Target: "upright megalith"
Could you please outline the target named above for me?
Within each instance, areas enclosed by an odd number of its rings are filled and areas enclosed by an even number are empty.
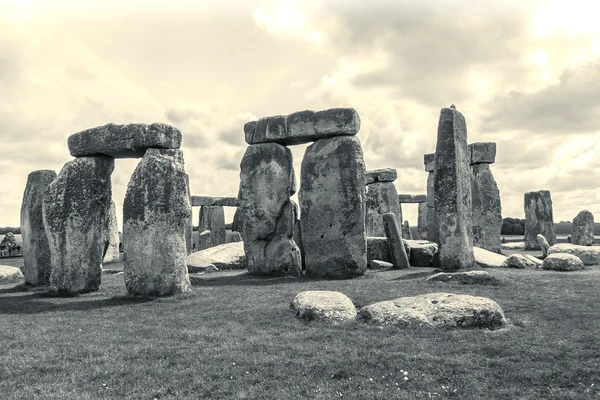
[[[136,168],[129,182],[123,206],[123,236],[125,285],[130,295],[153,296],[164,296],[189,291],[191,287],[185,261],[187,256],[187,245],[186,232],[192,210],[184,165],[183,153],[181,150],[149,148]]]
[[[544,236],[548,242],[550,246],[556,244],[556,235],[555,226],[553,220],[553,212],[551,195],[548,190],[535,191],[524,193],[525,229],[525,249],[540,249],[537,239],[537,235],[540,234]]]
[[[393,213],[388,213],[383,215],[383,220],[385,231],[385,235],[387,238],[389,245],[391,258],[395,268],[401,269],[405,269],[410,267],[408,255],[402,237],[401,229],[399,225],[398,221]]]
[[[239,219],[244,222],[240,225],[249,272],[255,274],[284,274],[299,275],[301,271],[301,258],[300,251],[293,239],[295,221],[292,202],[290,198],[295,192],[293,162],[291,151],[286,147],[276,143],[264,143],[248,146],[241,162],[239,196],[240,206],[238,207]]]
[[[475,264],[472,233],[473,225],[472,219],[471,174],[469,165],[470,157],[467,144],[467,130],[465,118],[458,110],[451,108],[442,108],[439,122],[435,158],[434,194],[435,201],[434,205],[438,229],[438,239],[439,267],[446,270],[472,269]]]
[[[387,213],[394,213],[399,221],[403,220],[401,206],[398,200],[398,195],[394,183],[397,177],[397,173],[395,169],[379,169],[381,170],[366,171],[366,235],[371,237],[381,237],[385,235],[382,216]]]
[[[25,278],[25,282],[34,286],[40,286],[49,285],[51,266],[51,254],[45,229],[43,222],[43,212],[42,208],[44,195],[49,185],[57,176],[56,172],[52,170],[38,170],[30,173],[28,176],[23,198],[20,215],[20,223],[23,246],[23,260],[24,264],[23,271]]]
[[[51,253],[51,266],[50,285],[59,292],[70,294],[84,293],[98,290],[101,284],[102,262],[108,239],[107,231],[111,200],[111,175],[114,168],[114,158],[98,156],[77,158],[65,164],[58,176],[48,187],[43,200],[43,218]]]
[[[108,263],[115,262],[119,261],[120,257],[119,248],[120,241],[119,234],[117,217],[116,212],[116,207],[114,201],[111,201],[107,221],[107,228],[105,232],[107,236],[105,240],[106,244],[106,248],[105,253],[103,257],[103,263]]]
[[[207,206],[201,206],[199,217],[199,232],[202,232],[206,230],[211,230],[209,247],[217,246],[226,242],[226,233],[224,211],[222,206]]]
[[[419,239],[424,239],[424,240],[428,239],[428,228],[427,224],[428,212],[428,207],[426,202],[418,204],[417,230],[417,235]]]
[[[406,239],[411,240],[413,239],[412,234],[410,228],[409,222],[406,220],[405,220],[402,225],[402,237]]]
[[[500,253],[501,249],[501,234],[502,222],[500,193],[496,182],[490,168],[490,164],[495,163],[496,149],[496,143],[490,142],[477,142],[469,145],[471,176],[472,210],[473,224],[473,245],[493,252]]]
[[[425,171],[428,172],[427,182],[426,203],[427,210],[426,213],[426,217],[427,235],[425,239],[437,243],[438,241],[438,230],[435,211],[435,194],[434,189],[435,167],[435,153],[429,153],[424,155],[424,163]]]
[[[592,213],[588,210],[581,210],[573,220],[572,225],[572,232],[571,234],[572,238],[571,243],[575,245],[580,245],[589,246],[593,245],[594,239],[594,217]]]
[[[301,173],[301,184],[299,195],[301,228],[307,275],[324,276],[341,278],[362,275],[367,267],[365,219],[365,166],[360,140],[353,136],[339,136],[334,138],[320,139],[308,147],[302,162]]]

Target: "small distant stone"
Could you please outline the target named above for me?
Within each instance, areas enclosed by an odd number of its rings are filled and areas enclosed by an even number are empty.
[[[463,284],[471,284],[494,285],[499,284],[499,280],[492,276],[487,271],[465,271],[463,272],[449,273],[441,272],[427,278],[426,281],[430,283],[445,282],[455,282]]]
[[[544,256],[545,258],[548,254],[548,250],[550,246],[548,242],[544,236],[540,234],[537,234],[536,238],[540,248],[542,251],[543,258]]]
[[[588,210],[583,210],[573,219],[572,228],[572,244],[577,245],[592,246],[594,241],[594,229],[595,227],[593,214]]]
[[[372,269],[389,269],[393,268],[393,264],[389,262],[378,260],[371,260],[369,263],[369,268]]]
[[[330,291],[306,291],[298,294],[293,300],[291,304],[291,308],[296,311],[296,316],[301,319],[310,320],[326,320],[336,322],[341,322],[355,320],[357,315],[356,309],[353,303],[347,296],[340,292]]]
[[[514,254],[507,257],[505,261],[503,262],[502,267],[510,268],[525,269],[536,269],[542,265],[542,261],[532,256],[519,254]]]
[[[546,270],[563,271],[576,271],[584,269],[584,265],[582,261],[576,256],[570,254],[562,253],[555,253],[547,256],[544,260],[542,265],[542,269]]]
[[[21,283],[25,278],[20,268],[13,267],[4,265],[0,265],[0,284],[8,284]]]

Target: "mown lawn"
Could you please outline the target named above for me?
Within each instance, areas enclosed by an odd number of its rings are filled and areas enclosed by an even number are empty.
[[[499,286],[463,286],[452,284],[427,284],[423,279],[433,270],[419,267],[404,271],[369,271],[363,279],[335,281],[286,278],[260,279],[238,272],[220,272],[195,278],[192,294],[151,300],[127,299],[122,274],[104,274],[101,291],[75,298],[62,298],[0,286],[0,399],[336,399],[416,399],[439,398],[472,399],[579,399],[600,398],[600,267],[592,266],[583,271],[566,273],[516,270],[488,270],[504,282]],[[506,330],[486,331],[380,328],[357,322],[338,326],[317,322],[307,323],[296,319],[288,304],[302,290],[338,290],[348,295],[358,306],[398,297],[445,291],[490,297],[500,304],[511,324]]]

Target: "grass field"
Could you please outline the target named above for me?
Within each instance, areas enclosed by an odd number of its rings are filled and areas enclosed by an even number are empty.
[[[122,274],[104,274],[101,291],[73,298],[58,298],[9,286],[0,286],[0,399],[12,399],[349,399],[416,399],[439,398],[472,399],[577,399],[600,398],[600,312],[599,307],[600,267],[592,266],[583,271],[567,273],[517,270],[490,270],[503,284],[495,286],[430,285],[423,280],[433,270],[415,267],[405,271],[368,271],[364,278],[336,281],[283,278],[254,278],[243,272],[222,272],[194,277],[192,294],[151,300],[127,299]],[[357,322],[339,326],[318,322],[306,323],[296,319],[288,304],[300,290],[341,290],[359,306],[398,297],[445,291],[491,297],[502,306],[511,326],[498,331],[378,328]]]

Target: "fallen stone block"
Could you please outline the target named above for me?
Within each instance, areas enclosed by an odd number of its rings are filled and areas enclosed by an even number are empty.
[[[573,255],[578,257],[582,261],[584,265],[596,265],[600,264],[600,247],[596,246],[581,246],[572,244],[564,243],[559,243],[552,246],[548,249],[548,255],[559,253],[564,253]]]
[[[461,271],[463,272],[449,273],[441,272],[427,278],[426,281],[430,283],[436,283],[440,282],[447,283],[473,284],[490,285],[498,285],[500,281],[485,271]]]
[[[544,260],[541,268],[545,270],[564,271],[576,271],[584,269],[584,264],[580,258],[574,255],[565,253],[554,253],[547,256]]]
[[[20,268],[13,267],[4,265],[0,265],[0,285],[10,284],[14,284],[24,282],[25,278]]]
[[[212,265],[220,270],[243,269],[247,268],[246,256],[244,252],[244,247],[243,242],[234,242],[216,246],[200,251],[193,253],[186,258],[186,265],[189,272],[202,272],[207,270]]]
[[[311,321],[314,320],[323,320],[333,322],[339,322],[352,321],[356,319],[357,312],[355,307],[351,300],[343,293],[332,291],[306,291],[298,294],[291,303],[291,308],[295,311],[298,318]]]
[[[366,171],[366,185],[371,184],[377,182],[394,182],[397,178],[397,170],[390,168],[381,169],[373,170]]]

